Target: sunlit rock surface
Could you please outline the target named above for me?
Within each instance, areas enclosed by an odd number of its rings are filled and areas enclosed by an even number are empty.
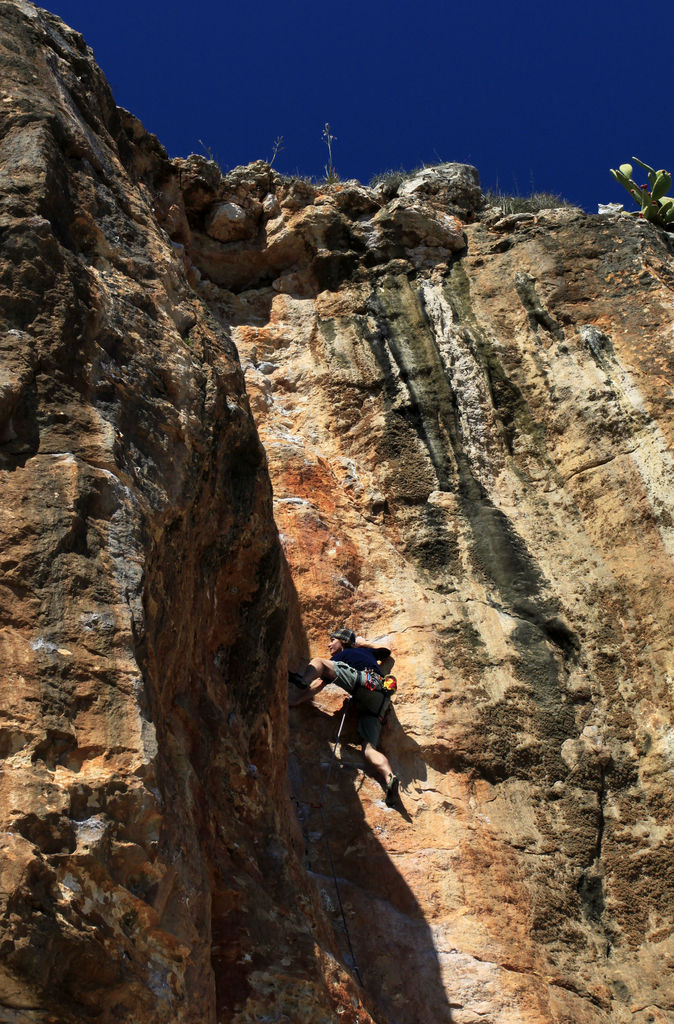
[[[132,115],[118,110],[80,37],[22,0],[0,0],[3,105],[0,109],[0,300],[3,319],[0,403],[3,701],[1,742],[2,970],[0,1013],[13,1022],[149,1021],[610,1024],[674,1021],[674,856],[672,852],[672,593],[673,257],[670,236],[638,221],[566,210],[511,216],[484,207],[475,170],[454,163],[369,190],[353,181],[329,186],[283,178],[261,162],[226,174],[201,157],[172,161]],[[344,622],[392,647],[400,689],[382,743],[402,781],[400,806],[387,809],[379,782],[365,772],[350,715],[326,778],[342,714],[341,692],[331,688],[287,717],[285,670],[324,650],[329,629]]]
[[[328,825],[368,987],[392,1021],[642,1021],[672,1019],[672,601],[672,251],[669,237],[640,223],[564,210],[506,219],[494,210],[464,227],[467,249],[418,261],[418,250],[351,271],[327,288],[312,284],[313,265],[295,266],[292,291],[283,278],[233,296],[207,286],[210,302],[234,331],[273,478],[276,515],[312,651],[324,651],[327,629],[344,619],[366,636],[390,635],[401,687],[384,746],[404,782],[401,811],[386,809],[378,782],[363,773],[352,727],[332,777]],[[307,842],[307,864],[326,887],[330,873],[315,807],[340,716],[341,700],[330,695],[292,714],[291,778]],[[332,212],[351,190],[348,185],[311,197]],[[301,630],[291,641],[291,662],[302,663]],[[383,216],[357,219],[363,233]]]

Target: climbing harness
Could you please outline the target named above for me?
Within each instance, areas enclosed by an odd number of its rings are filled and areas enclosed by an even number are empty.
[[[384,691],[388,693],[393,693],[397,692],[397,681],[395,676],[389,674],[383,677],[381,674],[370,669],[362,670],[363,679],[358,685],[370,691]]]

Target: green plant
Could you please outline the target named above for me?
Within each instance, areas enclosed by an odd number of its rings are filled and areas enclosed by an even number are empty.
[[[674,198],[666,195],[672,185],[672,175],[663,169],[656,170],[633,156],[633,161],[648,172],[648,185],[637,185],[633,178],[633,170],[632,165],[626,163],[619,166],[618,170],[610,169],[611,174],[626,190],[639,205],[641,209],[637,211],[624,211],[633,216],[639,216],[662,227],[667,227],[674,224]]]
[[[332,154],[332,144],[337,138],[331,133],[330,124],[326,122],[323,130],[322,137],[326,144],[328,151],[328,164],[324,167],[325,173],[326,181],[331,184],[339,181],[339,176],[334,166]]]

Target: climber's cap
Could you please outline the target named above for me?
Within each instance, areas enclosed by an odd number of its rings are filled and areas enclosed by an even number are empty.
[[[345,646],[354,646],[356,641],[356,635],[354,631],[346,628],[342,628],[332,632],[329,637],[332,639],[337,639]]]

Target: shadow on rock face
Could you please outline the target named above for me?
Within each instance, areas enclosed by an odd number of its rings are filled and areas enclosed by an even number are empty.
[[[397,851],[404,854],[404,833],[414,826],[405,808],[404,791],[394,806],[386,807],[380,781],[366,772],[356,728],[358,716],[348,708],[338,745],[334,745],[345,712],[340,689],[329,686],[321,695],[321,704],[302,705],[291,715],[290,756],[290,784],[305,842],[305,863],[332,926],[343,961],[362,979],[363,987],[377,1010],[392,1024],[451,1024],[452,1016],[433,934],[417,899],[387,851],[395,831]],[[423,762],[405,757],[409,769],[395,765],[404,786],[412,781]],[[381,739],[383,752],[401,725],[391,710]]]

